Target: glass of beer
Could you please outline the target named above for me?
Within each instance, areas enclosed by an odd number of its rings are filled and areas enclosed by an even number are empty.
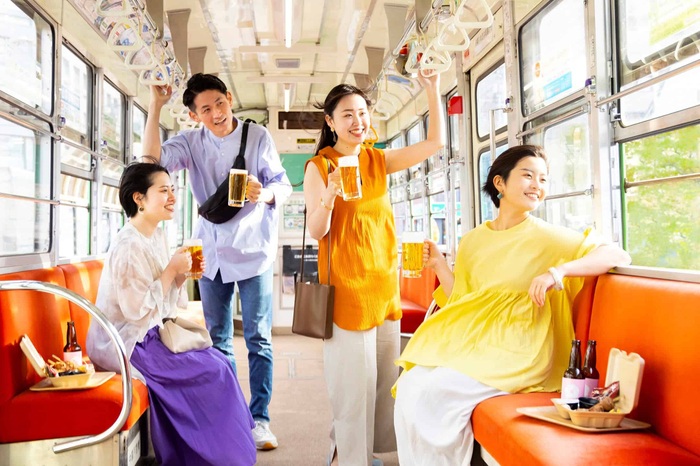
[[[231,169],[229,176],[229,188],[228,205],[232,207],[243,207],[245,203],[246,190],[247,184],[247,177],[248,173],[247,170],[235,169]]]
[[[340,169],[342,193],[345,201],[360,199],[362,198],[362,194],[360,181],[359,162],[359,156],[344,156],[339,159],[338,165]]]
[[[190,270],[184,274],[187,277],[196,280],[201,279],[203,272],[201,265],[203,257],[203,253],[202,240],[194,238],[192,239],[188,239],[184,241],[183,245],[190,252],[192,260],[192,265]]]
[[[420,278],[423,267],[423,255],[424,237],[423,232],[414,232],[404,231],[402,237],[402,262],[403,276],[407,278]]]

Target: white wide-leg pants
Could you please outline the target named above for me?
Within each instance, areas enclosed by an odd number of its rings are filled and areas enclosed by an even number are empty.
[[[395,412],[395,426],[400,466],[470,466],[474,439],[470,416],[477,404],[487,399],[507,393],[480,383],[470,377],[452,369],[441,367],[432,368],[420,366],[416,366],[401,376],[397,386]]]
[[[398,367],[393,363],[400,355],[400,322],[387,320],[380,326],[366,331],[346,331],[333,324],[333,338],[324,341],[324,371],[333,414],[333,426],[330,439],[335,442],[340,466],[366,466],[372,464],[372,453],[396,452],[396,438],[394,432],[394,400],[390,391],[398,376]]]

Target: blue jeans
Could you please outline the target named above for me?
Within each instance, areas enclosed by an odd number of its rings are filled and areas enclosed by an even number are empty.
[[[271,266],[267,271],[255,277],[237,282],[241,298],[244,335],[248,352],[250,392],[251,390],[250,412],[255,420],[270,421],[268,407],[271,398],[273,369],[273,353],[271,340],[273,271]],[[235,373],[236,369],[233,347],[233,310],[234,282],[224,284],[219,271],[213,280],[203,277],[199,283],[206,325],[212,339],[214,347],[221,351],[230,360]]]

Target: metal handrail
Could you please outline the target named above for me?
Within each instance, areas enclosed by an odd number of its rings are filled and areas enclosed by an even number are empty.
[[[132,402],[132,385],[129,361],[124,344],[116,329],[106,318],[99,309],[88,300],[74,292],[65,288],[50,283],[27,280],[13,280],[11,281],[0,281],[0,291],[19,290],[37,291],[54,295],[64,298],[80,307],[90,314],[93,318],[107,333],[117,350],[122,377],[123,402],[121,411],[116,421],[105,431],[97,435],[84,437],[56,444],[52,447],[53,453],[60,453],[98,444],[110,438],[122,428],[131,410]]]
[[[436,302],[437,301],[433,299],[424,317],[424,322],[437,310],[438,306]]]
[[[640,186],[647,186],[666,183],[668,182],[688,180],[696,179],[700,179],[700,173],[693,173],[689,174],[679,175],[669,177],[659,178],[639,181],[633,182],[629,182],[626,178],[624,181],[624,190],[626,193],[628,189]]]

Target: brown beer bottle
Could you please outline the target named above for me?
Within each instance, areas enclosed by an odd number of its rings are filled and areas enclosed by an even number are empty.
[[[578,397],[584,396],[585,378],[580,368],[581,362],[581,357],[580,340],[573,340],[571,349],[569,365],[563,374],[562,383],[562,398],[569,399],[580,398]]]
[[[585,380],[584,396],[589,397],[592,390],[598,387],[599,381],[599,373],[596,367],[596,340],[589,340],[587,346],[587,350],[584,363],[582,370]]]
[[[77,336],[74,322],[70,320],[67,324],[66,344],[63,350],[63,358],[66,362],[70,361],[74,362],[78,366],[83,366],[82,357],[82,350],[77,341]]]

